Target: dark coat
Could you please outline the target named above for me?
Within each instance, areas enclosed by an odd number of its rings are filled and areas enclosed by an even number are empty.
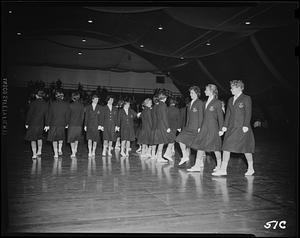
[[[129,108],[128,113],[127,115],[124,109],[123,109],[119,111],[118,124],[118,125],[120,128],[120,136],[121,140],[134,141],[135,139],[134,123],[134,119],[137,115],[137,114],[134,110]]]
[[[102,110],[100,118],[100,125],[104,127],[103,136],[103,140],[116,141],[116,135],[115,128],[118,122],[118,110],[117,108],[113,106],[111,111],[107,105],[106,105],[102,107]]]
[[[198,129],[200,128],[201,129],[203,118],[203,110],[204,106],[202,101],[200,99],[196,99],[192,105],[191,106],[191,102],[188,104],[187,113],[186,125],[181,132],[176,138],[176,141],[184,144],[190,147],[192,143],[198,134]]]
[[[70,109],[69,114],[70,112],[69,119],[68,134],[67,139],[68,143],[71,143],[79,140],[82,133],[82,129],[84,118],[84,105],[81,103],[77,101],[77,102],[70,103]]]
[[[254,153],[255,147],[255,142],[253,133],[250,122],[251,118],[252,110],[252,102],[250,96],[244,95],[246,94],[241,94],[236,100],[233,106],[233,96],[228,101],[226,112],[224,126],[228,129],[225,133],[222,149],[226,151],[238,153]],[[245,134],[242,130],[242,127],[248,127],[249,130]]]
[[[48,103],[47,103],[42,99],[38,99],[30,103],[28,112],[27,113],[26,122],[25,124],[29,126],[26,132],[26,134],[24,139],[29,141],[33,141],[42,139],[43,129],[46,122],[46,119],[48,111]]]
[[[100,105],[96,105],[95,110],[93,110],[93,108],[91,104],[85,107],[85,115],[84,126],[88,127],[87,128],[86,135],[87,140],[91,140],[94,141],[99,142],[100,138],[99,134],[98,127],[100,124],[100,119],[101,109]]]
[[[141,144],[150,144],[151,142],[151,138],[152,122],[151,109],[147,107],[145,107],[141,114],[142,125],[141,130],[138,137],[138,143]]]
[[[207,106],[205,109],[205,102],[204,105],[204,117],[200,132],[192,143],[191,148],[198,150],[207,151],[207,152],[214,151],[221,151],[222,144],[222,140],[220,136],[219,135],[219,131],[221,131],[223,126],[224,118],[221,101],[216,99],[213,99]]]
[[[168,110],[167,106],[164,102],[160,101],[157,106],[156,109],[157,126],[155,130],[154,137],[154,144],[162,144],[169,143],[170,141],[170,133],[167,132],[167,129],[170,128],[168,118]]]

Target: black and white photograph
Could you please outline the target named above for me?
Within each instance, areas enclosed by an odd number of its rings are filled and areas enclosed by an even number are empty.
[[[125,235],[137,236],[224,237],[298,237],[299,104],[299,32],[299,1],[129,1],[119,2],[97,1],[1,1],[1,236],[24,235],[56,236]]]

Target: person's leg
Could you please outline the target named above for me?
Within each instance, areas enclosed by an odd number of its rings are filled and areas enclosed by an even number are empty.
[[[216,166],[213,171],[215,172],[216,171],[220,169],[221,167],[221,161],[222,163],[221,157],[221,153],[222,152],[218,151],[213,152],[215,153],[216,159]]]
[[[38,145],[37,156],[40,156],[42,153],[42,139],[39,139],[37,142]]]
[[[130,141],[126,141],[126,156],[128,157],[129,156],[130,146]]]
[[[181,165],[188,161],[189,161],[189,156],[188,154],[186,145],[180,142],[179,143],[182,153],[182,157],[179,163],[179,165]]]
[[[162,157],[162,152],[164,144],[160,144],[158,145],[157,156],[157,162],[163,162],[164,163],[168,161],[166,160]]]
[[[196,161],[195,160],[195,165],[189,169],[187,169],[187,171],[192,172],[199,172],[203,169],[204,165],[203,159],[205,154],[205,152],[201,150],[197,150]]]
[[[142,144],[141,148],[142,146],[141,153],[141,157],[144,157],[146,154],[146,146],[147,145],[143,144]]]
[[[88,148],[89,154],[88,152],[88,157],[91,157],[92,155],[92,141],[90,138],[88,141]]]
[[[33,159],[37,158],[37,153],[36,148],[37,150],[36,145],[36,141],[31,141],[31,147],[33,155],[32,156]]]
[[[92,155],[94,157],[96,153],[95,154],[97,146],[97,142],[95,141],[93,141]]]
[[[175,143],[171,143],[171,156],[175,155]]]
[[[106,155],[106,151],[108,146],[108,141],[106,140],[104,140],[103,144],[103,148],[102,155],[105,156]]]
[[[121,153],[120,151],[121,156],[126,156],[125,151],[125,145],[126,141],[124,140],[122,140],[121,145]]]
[[[227,175],[227,168],[230,157],[230,152],[228,151],[223,151],[223,157],[221,165],[221,168],[217,171],[213,172],[212,175],[217,176]]]
[[[167,147],[165,154],[164,152],[164,157],[168,160],[173,162],[172,155],[172,146],[175,144],[173,143],[169,143]]]
[[[75,151],[75,155],[76,155],[78,147],[78,141],[79,140],[75,141],[75,146],[74,147]]]
[[[140,153],[142,149],[142,145],[141,144],[137,144],[139,145],[139,148],[135,151],[138,153]]]
[[[152,147],[151,154],[151,159],[156,159],[156,147],[158,146],[155,145],[150,146]]]
[[[72,153],[71,156],[71,157],[75,157],[75,143],[73,142],[70,143]]]
[[[63,140],[59,140],[58,147],[58,151],[59,155],[62,155],[62,150]]]
[[[116,141],[115,149],[120,149],[120,137],[118,137]]]
[[[111,151],[113,149],[112,145],[112,141],[109,141],[108,144],[108,155],[111,156],[112,156]]]
[[[54,158],[58,158],[58,150],[57,143],[58,145],[57,141],[54,141],[52,142],[53,146],[54,154]]]
[[[253,163],[253,158],[252,153],[245,153],[245,155],[248,165],[248,169],[246,173],[245,172],[245,176],[249,176],[253,175],[255,171],[254,172]]]

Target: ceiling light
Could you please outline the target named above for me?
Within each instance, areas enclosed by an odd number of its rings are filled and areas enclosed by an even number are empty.
[[[184,58],[185,57],[181,57],[179,58],[183,60]]]
[[[159,30],[163,30],[163,27],[161,26],[158,27]]]
[[[9,13],[11,14],[12,12],[10,9]]]
[[[19,33],[18,31],[17,35],[21,35],[20,31]]]
[[[245,23],[246,25],[250,25],[252,23],[250,21],[246,21]]]
[[[82,55],[82,52],[78,52],[78,55]]]
[[[86,42],[86,39],[82,39],[82,42]]]
[[[209,46],[211,45],[210,42],[207,42],[206,45]]]
[[[141,44],[140,47],[143,48],[145,46]]]
[[[93,21],[92,20],[88,20],[88,23],[93,23]]]

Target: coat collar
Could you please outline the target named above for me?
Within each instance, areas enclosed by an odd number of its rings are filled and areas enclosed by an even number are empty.
[[[206,111],[207,107],[208,109],[210,105],[216,101],[216,98],[213,98],[209,103],[205,109]],[[206,102],[207,102],[206,100],[205,104],[206,106]]]
[[[244,96],[244,95],[242,92],[236,99],[233,105],[233,106],[237,105],[237,102],[241,100]],[[234,96],[233,99],[234,101]]]

